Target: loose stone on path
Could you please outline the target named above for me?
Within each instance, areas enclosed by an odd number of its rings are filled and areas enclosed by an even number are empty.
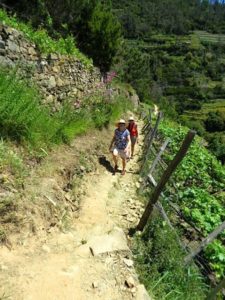
[[[106,253],[108,253],[116,251],[130,251],[127,245],[126,237],[122,229],[118,228],[114,228],[109,234],[105,234],[100,236],[96,236],[92,238],[88,241],[88,244],[90,248],[92,254],[95,256]]]

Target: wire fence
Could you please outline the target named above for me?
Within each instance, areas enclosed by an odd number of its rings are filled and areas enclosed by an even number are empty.
[[[158,130],[159,125],[163,118],[163,114],[158,111],[156,118],[151,110],[147,113],[141,112],[140,117],[144,120],[144,124],[142,131],[145,137],[144,140],[144,156],[141,171],[144,179],[141,188],[141,193],[154,188],[148,204],[144,213],[137,227],[138,230],[143,230],[143,224],[140,224],[149,207],[153,206],[157,210],[168,225],[174,232],[178,243],[182,249],[186,252],[184,263],[189,264],[194,259],[196,264],[199,266],[203,274],[208,277],[214,287],[216,284],[216,279],[210,266],[209,263],[202,254],[202,250],[218,236],[225,228],[225,221],[219,226],[205,238],[205,237],[201,230],[197,227],[195,223],[186,218],[177,204],[178,200],[179,188],[177,184],[170,176],[166,178],[166,181],[159,194],[160,198],[154,199],[155,192],[159,187],[166,172],[168,175],[168,169],[171,169],[171,161],[168,165],[163,158],[163,154],[166,152],[171,141],[169,138],[165,140],[160,134]],[[186,236],[180,237],[176,228],[168,215],[168,211],[175,215],[183,225],[187,232],[192,232],[191,236]],[[221,290],[224,296],[225,294],[224,286],[221,282],[215,289],[216,293]],[[195,135],[192,131],[193,136],[188,147],[189,147]],[[185,157],[186,152],[183,157],[180,157],[180,161]],[[179,154],[180,153],[175,153],[175,159]],[[171,194],[171,186],[174,192]],[[146,215],[150,216],[151,211]],[[184,139],[181,149],[185,142]],[[191,135],[191,131],[187,134]],[[167,187],[165,183],[169,183]],[[166,211],[164,208],[166,203]],[[167,189],[169,185],[170,190]],[[218,286],[221,288],[218,290]]]

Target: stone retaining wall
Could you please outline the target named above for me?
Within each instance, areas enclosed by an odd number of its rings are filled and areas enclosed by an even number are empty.
[[[19,65],[19,69],[22,70],[26,77],[31,78],[37,85],[40,89],[43,95],[43,100],[45,104],[49,104],[52,108],[56,109],[67,99],[69,99],[75,103],[84,96],[93,92],[99,84],[100,80],[100,71],[96,68],[87,68],[76,58],[63,55],[54,54],[46,55],[41,54],[36,45],[26,39],[22,33],[10,27],[0,24],[0,65],[7,66],[14,66]]]

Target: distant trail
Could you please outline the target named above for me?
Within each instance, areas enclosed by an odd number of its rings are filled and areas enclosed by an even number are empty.
[[[80,214],[69,231],[65,233],[56,232],[37,242],[30,239],[28,243],[11,251],[6,248],[0,248],[0,298],[4,295],[13,300],[87,300],[91,299],[104,300],[146,299],[143,295],[143,287],[139,285],[133,266],[131,253],[127,245],[126,236],[123,230],[136,223],[142,209],[136,198],[136,189],[138,177],[135,173],[138,169],[137,162],[138,155],[135,159],[128,163],[128,173],[123,177],[119,173],[114,176],[101,165],[95,174],[86,176],[87,195],[82,199]],[[136,146],[136,153],[140,153],[140,147]],[[124,284],[127,279],[128,283]]]

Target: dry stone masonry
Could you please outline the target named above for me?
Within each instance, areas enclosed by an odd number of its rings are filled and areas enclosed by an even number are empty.
[[[45,103],[56,109],[67,99],[71,99],[75,103],[81,99],[85,95],[91,94],[98,87],[100,80],[100,73],[98,69],[93,67],[88,68],[80,61],[75,57],[56,54],[45,55],[40,52],[36,45],[26,39],[22,33],[10,27],[0,24],[0,65],[5,66],[15,66],[19,65],[19,69],[21,69],[27,78],[31,78],[35,82],[42,92]]]

